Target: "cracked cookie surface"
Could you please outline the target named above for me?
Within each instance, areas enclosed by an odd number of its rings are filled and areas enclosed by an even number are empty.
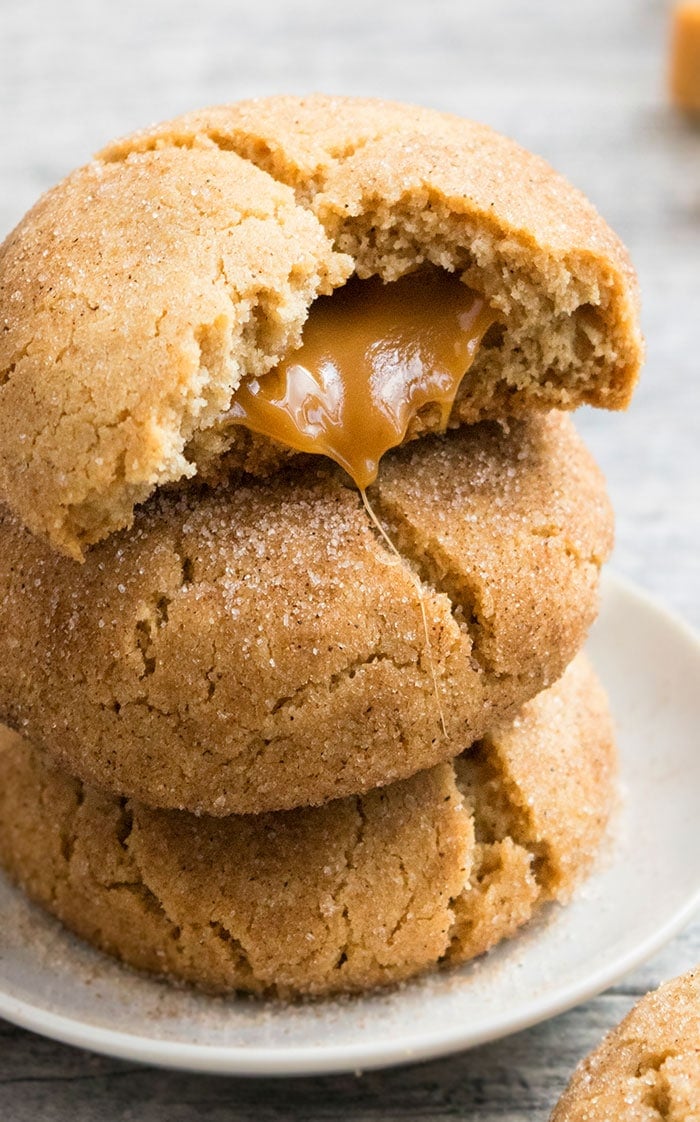
[[[402,556],[394,556],[373,526],[358,494],[331,468],[309,465],[241,486],[158,496],[139,511],[134,527],[93,548],[82,566],[52,551],[7,512],[0,514],[0,718],[55,755],[71,773],[108,790],[159,806],[225,815],[312,805],[388,783],[453,757],[558,677],[577,652],[596,613],[600,566],[612,544],[612,516],[602,477],[565,414],[555,414],[502,424],[487,422],[416,442],[387,456],[370,497]]]
[[[607,1035],[600,1046],[580,1064],[569,1086],[553,1112],[550,1122],[700,1122],[700,971],[696,970],[671,981],[644,997],[620,1024]]]
[[[464,962],[513,934],[546,900],[564,900],[594,858],[614,802],[615,752],[606,698],[588,663],[580,655],[557,684],[526,705],[514,720],[457,759],[368,794],[306,809],[254,816],[197,817],[181,811],[161,811],[101,793],[73,779],[15,734],[0,729],[0,861],[27,891],[78,934],[134,966],[222,992],[240,989],[286,996],[351,991],[401,981],[438,963]]]
[[[490,303],[500,324],[489,334],[464,380],[452,416],[452,424],[588,403],[617,409],[628,403],[641,361],[636,280],[624,248],[587,200],[541,160],[482,125],[416,107],[361,98],[266,98],[191,114],[113,144],[43,197],[0,247],[0,496],[29,527],[72,555],[131,521],[133,508],[161,484],[198,474],[211,478],[221,471],[220,459],[261,474],[283,461],[288,453],[231,425],[225,416],[240,379],[261,374],[297,345],[312,300],[344,283],[352,273],[393,280],[425,262],[457,273]],[[436,427],[437,417],[418,416],[408,436]]]

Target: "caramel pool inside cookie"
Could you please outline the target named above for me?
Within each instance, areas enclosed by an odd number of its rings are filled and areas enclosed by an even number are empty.
[[[484,334],[496,318],[483,297],[462,284],[457,275],[438,269],[423,269],[388,284],[376,277],[368,280],[351,279],[346,285],[313,304],[304,328],[301,346],[265,376],[243,382],[234,397],[229,415],[230,423],[243,425],[298,451],[327,455],[342,466],[362,490],[375,480],[382,454],[403,441],[412,418],[425,406],[434,405],[440,410],[442,427],[446,426],[460,383],[472,363]]]

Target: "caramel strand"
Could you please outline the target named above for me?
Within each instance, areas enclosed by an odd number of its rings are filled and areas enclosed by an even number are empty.
[[[426,648],[436,703],[443,735],[447,739],[447,731],[439,691],[425,608],[424,596],[420,579],[417,574],[413,573],[421,612]],[[359,491],[365,508],[372,523],[398,562],[403,564],[403,558],[377,517],[370,503],[365,489],[360,487]]]

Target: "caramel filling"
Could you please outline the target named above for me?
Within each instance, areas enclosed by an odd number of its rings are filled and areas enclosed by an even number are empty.
[[[301,346],[266,375],[243,382],[234,396],[228,419],[296,450],[328,456],[343,467],[362,491],[376,479],[379,462],[385,452],[403,441],[412,418],[427,405],[439,407],[441,425],[444,430],[461,381],[473,361],[482,338],[496,318],[483,297],[467,288],[456,275],[437,269],[426,269],[385,284],[378,278],[361,281],[355,278],[329,296],[315,300],[304,328]]]

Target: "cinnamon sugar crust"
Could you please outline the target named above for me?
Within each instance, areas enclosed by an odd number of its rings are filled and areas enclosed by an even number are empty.
[[[223,815],[289,808],[367,791],[453,757],[559,676],[582,645],[597,611],[600,568],[612,545],[612,515],[602,476],[564,413],[502,423],[485,422],[412,443],[387,455],[369,499],[400,555],[392,553],[344,475],[316,459],[268,478],[218,488],[161,494],[139,511],[134,526],[93,548],[82,567],[52,550],[7,512],[0,513],[0,718],[55,755],[69,771],[83,780],[152,805]]]

